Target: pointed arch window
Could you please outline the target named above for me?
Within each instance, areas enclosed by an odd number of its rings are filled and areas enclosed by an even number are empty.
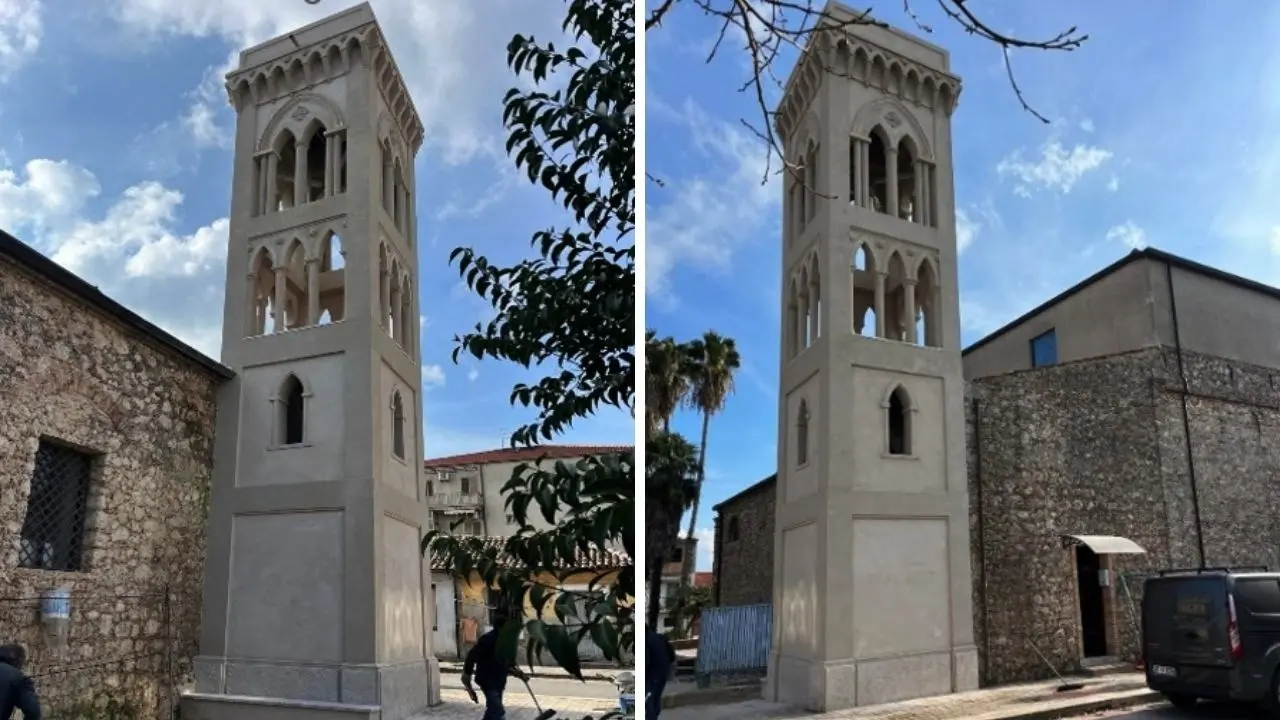
[[[405,459],[405,417],[403,401],[400,393],[396,390],[392,396],[391,408],[392,414],[392,451],[397,458]]]
[[[809,427],[810,421],[809,412],[806,401],[802,399],[799,406],[799,410],[796,425],[796,450],[797,466],[803,466],[808,463],[809,447]]]
[[[911,406],[909,397],[906,391],[902,386],[898,386],[890,394],[886,405],[887,417],[888,451],[890,455],[901,456],[910,456],[912,451],[911,422]]]
[[[282,384],[278,399],[278,443],[283,446],[302,444],[305,439],[305,415],[306,395],[303,385],[296,375],[289,373]]]

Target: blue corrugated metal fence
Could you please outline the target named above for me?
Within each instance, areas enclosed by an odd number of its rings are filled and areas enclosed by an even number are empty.
[[[770,604],[707,608],[702,611],[699,619],[700,633],[696,668],[699,675],[763,669],[767,667],[772,635],[772,608]]]

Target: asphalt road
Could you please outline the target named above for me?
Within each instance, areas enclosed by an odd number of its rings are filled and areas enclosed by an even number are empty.
[[[595,680],[584,682],[568,678],[549,678],[535,677],[530,679],[530,686],[538,696],[603,699],[612,700],[617,698],[617,692],[612,682]],[[462,690],[460,675],[455,673],[441,673],[442,688]],[[518,695],[528,698],[528,694],[521,682],[513,678],[508,681],[506,696],[511,697]]]
[[[1110,720],[1257,720],[1258,716],[1251,706],[1238,704],[1200,702],[1191,710],[1179,710],[1166,703],[1159,703],[1133,708],[1098,713],[1088,717]]]

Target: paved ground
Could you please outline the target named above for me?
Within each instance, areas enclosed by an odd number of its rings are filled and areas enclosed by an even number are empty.
[[[1067,692],[1056,692],[1057,682],[1030,683],[882,705],[816,714],[758,700],[716,705],[692,705],[667,709],[662,712],[662,720],[738,720],[744,718],[775,720],[806,718],[810,720],[1006,720],[1033,715],[1083,714],[1104,703],[1150,702],[1154,700],[1141,674],[1128,673],[1089,679],[1083,689]],[[1142,717],[1132,720],[1173,720],[1164,718]]]
[[[595,681],[585,682],[566,677],[532,677],[529,686],[539,695],[601,699],[611,701],[616,698],[617,691],[612,683]],[[441,673],[442,688],[463,691],[460,675],[448,673]],[[528,694],[522,683],[514,679],[509,679],[507,689],[507,698],[521,696],[528,700]]]
[[[607,701],[589,698],[572,698],[548,696],[539,698],[544,709],[554,708],[558,711],[554,720],[578,720],[587,716],[599,717],[614,707]],[[442,693],[444,703],[419,716],[419,720],[477,720],[483,712],[482,706],[471,703],[464,692],[445,687]],[[527,693],[517,694],[508,691],[506,698],[506,720],[533,720],[537,713]]]

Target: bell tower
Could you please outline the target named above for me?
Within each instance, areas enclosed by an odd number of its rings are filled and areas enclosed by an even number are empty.
[[[945,50],[891,28],[850,23],[861,14],[835,2],[827,4],[826,30],[815,33],[789,80],[775,122],[791,169],[784,184],[783,279],[773,644],[765,696],[816,710],[831,710],[977,688],[977,653],[973,638],[957,262],[950,120],[961,87]]]
[[[195,659],[196,692],[184,698],[199,718],[291,717],[282,707],[304,714],[324,706],[360,717],[402,720],[439,701],[439,677],[431,646],[430,575],[418,548],[428,519],[422,488],[421,362],[419,351],[414,157],[424,138],[422,125],[370,7],[366,2],[240,53],[239,65],[225,83],[237,115],[222,360],[238,374],[219,398],[199,656]]]

